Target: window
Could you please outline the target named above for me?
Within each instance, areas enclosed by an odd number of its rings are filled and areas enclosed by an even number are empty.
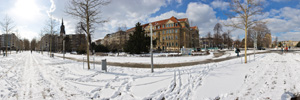
[[[169,41],[171,39],[169,35]]]
[[[169,30],[167,30],[166,33],[169,33]]]
[[[154,35],[156,35],[156,32],[154,32]]]
[[[176,41],[176,46],[178,46],[177,42]]]
[[[162,31],[162,35],[163,34],[166,32]]]
[[[163,36],[163,41],[165,39]]]
[[[172,46],[174,46],[174,43],[172,41]]]
[[[160,26],[158,26],[158,29],[160,29]]]
[[[175,36],[176,40],[178,39],[177,35],[176,38]]]
[[[164,25],[162,25],[162,28],[164,28]]]
[[[174,29],[173,28],[172,33],[174,33]]]
[[[175,23],[175,27],[176,26],[179,24]]]
[[[175,33],[177,33],[178,32],[176,28]]]
[[[168,47],[168,42],[167,45]]]

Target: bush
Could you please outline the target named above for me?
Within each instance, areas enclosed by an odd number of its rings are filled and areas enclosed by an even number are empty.
[[[100,45],[96,45],[94,49],[96,53],[97,52],[109,52],[108,48],[103,45],[99,44]]]
[[[296,46],[296,47],[300,47],[300,42],[298,42]]]

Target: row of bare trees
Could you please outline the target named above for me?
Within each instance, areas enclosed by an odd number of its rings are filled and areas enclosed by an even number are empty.
[[[233,40],[231,38],[231,32],[230,30],[224,31],[223,30],[223,26],[219,23],[217,23],[214,28],[214,32],[213,37],[210,32],[207,34],[207,38],[209,39],[213,39],[213,41],[211,42],[213,42],[211,46],[221,48],[221,49],[223,48],[227,48],[229,49],[232,45]]]

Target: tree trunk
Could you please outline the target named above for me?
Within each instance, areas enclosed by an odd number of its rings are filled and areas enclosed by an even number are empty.
[[[90,46],[89,42],[89,38],[87,38],[87,59],[88,71],[90,68],[89,55],[89,46]],[[90,29],[89,23],[89,19],[87,16],[87,22],[86,20],[87,26],[87,37],[91,36],[90,35],[90,31],[89,27]]]
[[[245,63],[247,63],[247,24],[246,22],[245,31]]]

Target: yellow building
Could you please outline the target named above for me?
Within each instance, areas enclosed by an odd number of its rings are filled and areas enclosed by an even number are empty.
[[[153,22],[149,22],[152,24],[153,32],[153,40],[157,39],[157,43],[155,47],[154,48],[155,50],[170,51],[180,51],[180,48],[184,47],[185,48],[199,48],[199,31],[197,26],[190,27],[190,25],[188,19],[189,18],[186,18],[178,19],[173,16],[171,18]],[[147,35],[150,36],[150,27],[149,23],[142,25]],[[132,28],[126,31],[130,34],[133,34],[135,28]]]
[[[288,40],[290,41],[281,41],[281,44],[285,45],[283,46],[288,46],[289,48],[289,46],[293,47],[297,47],[296,46],[299,41],[294,41]]]

